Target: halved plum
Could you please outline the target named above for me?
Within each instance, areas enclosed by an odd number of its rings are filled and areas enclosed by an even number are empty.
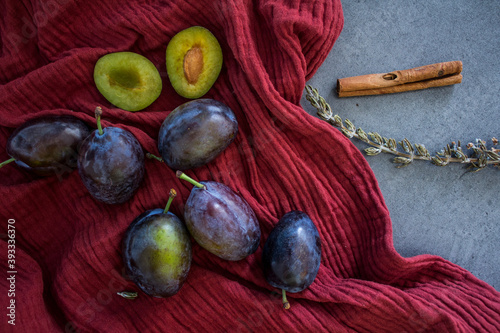
[[[94,69],[94,80],[98,90],[108,101],[117,107],[129,111],[138,111],[144,109],[155,101],[160,95],[162,88],[162,81],[159,72],[153,63],[145,57],[139,54],[131,52],[116,52],[105,55],[98,60]]]
[[[166,66],[170,82],[177,93],[185,98],[194,99],[201,97],[207,93],[216,81],[220,73],[222,67],[223,57],[222,50],[218,41],[214,35],[206,28],[199,26],[194,26],[178,32],[170,41],[167,47],[166,54]]]

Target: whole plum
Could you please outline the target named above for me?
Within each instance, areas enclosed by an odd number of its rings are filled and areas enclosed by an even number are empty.
[[[198,244],[210,252],[225,260],[236,261],[240,260],[255,252],[259,245],[261,234],[260,227],[254,212],[247,202],[224,184],[213,181],[197,182],[178,170],[177,177],[189,181],[195,185],[192,190],[185,204],[184,217],[187,228]]]
[[[235,116],[233,112],[228,106],[221,102],[211,99],[199,99],[184,103],[173,110],[165,119],[160,129],[158,139],[158,149],[165,163],[174,170],[185,170],[201,166],[211,161],[223,151],[236,137],[238,130],[238,124]]]
[[[91,195],[98,200],[110,204],[117,204],[124,203],[132,197],[140,185],[144,175],[144,154],[140,144],[132,133],[123,129],[116,127],[111,127],[101,128],[100,119],[102,111],[99,107],[96,110],[96,114],[98,129],[91,133],[83,142],[79,153],[78,164],[79,173],[83,183],[86,187]]]
[[[274,287],[282,289],[284,307],[288,308],[289,304],[286,300],[285,291],[296,293],[303,290],[312,284],[319,270],[321,257],[321,242],[318,231],[316,227],[308,215],[304,212],[295,210],[287,213],[281,218],[266,240],[263,251],[262,258],[264,275],[268,283]]]
[[[175,295],[186,281],[192,260],[191,240],[185,225],[177,216],[169,211],[169,206],[176,194],[172,188],[169,200],[165,209],[157,209],[149,210],[138,216],[129,226],[125,234],[122,246],[123,260],[128,277],[143,291],[150,296],[161,297],[167,297]]]
[[[78,150],[82,142],[90,133],[88,126],[76,117],[68,116],[44,116],[28,121],[14,131],[7,141],[6,150],[7,154],[12,158],[8,161],[15,161],[18,166],[26,170],[42,176],[57,175],[73,170],[77,165]]]

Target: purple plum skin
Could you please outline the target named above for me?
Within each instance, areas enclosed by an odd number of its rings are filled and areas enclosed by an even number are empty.
[[[170,113],[163,122],[159,132],[158,143],[158,149],[165,163],[174,170],[185,170],[195,168],[206,164],[214,159],[234,141],[238,131],[238,124],[235,116],[233,112],[228,106],[221,102],[211,99],[199,99],[187,102],[179,106]]]
[[[300,292],[312,284],[319,270],[321,257],[321,242],[317,228],[307,214],[301,211],[292,211],[285,214],[279,221],[268,237],[265,243],[262,256],[263,268],[265,277],[268,283],[274,287],[282,289],[292,293]]]
[[[110,204],[120,204],[129,200],[135,193],[139,187],[144,176],[144,154],[141,146],[132,133],[123,129],[116,127],[105,127],[102,136],[97,130],[91,133],[84,141],[81,146],[78,159],[78,168],[82,181],[92,196],[99,201]]]
[[[25,170],[41,176],[60,175],[66,172],[70,172],[77,167],[77,162],[78,150],[82,142],[90,133],[88,126],[77,117],[69,116],[44,116],[28,121],[15,130],[9,138],[7,142],[6,149],[7,154],[15,159],[18,166]]]
[[[137,217],[130,225],[125,233],[122,245],[123,260],[127,276],[144,292],[148,295],[161,298],[173,296],[178,293],[188,276],[192,260],[192,250],[190,236],[184,224],[177,216],[170,212],[164,213],[163,209],[154,209],[145,212]],[[157,237],[162,231],[168,233],[168,237]],[[173,264],[167,262],[173,256]]]
[[[235,261],[243,259],[256,251],[260,242],[261,232],[259,224],[254,212],[247,202],[224,184],[213,181],[204,181],[200,183],[205,185],[206,189],[194,187],[185,205],[184,216],[186,225],[190,233],[199,245],[224,260]]]

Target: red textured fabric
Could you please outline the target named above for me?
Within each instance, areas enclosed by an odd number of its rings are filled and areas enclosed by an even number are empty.
[[[257,213],[263,235],[258,252],[239,262],[225,262],[194,244],[194,260],[188,279],[178,294],[165,300],[142,295],[132,302],[116,295],[117,291],[138,289],[124,278],[120,246],[124,231],[135,217],[147,209],[163,207],[173,186],[179,194],[171,210],[180,217],[191,186],[175,177],[174,171],[156,161],[147,159],[145,180],[132,200],[117,207],[96,202],[85,189],[76,170],[61,177],[37,178],[11,165],[0,169],[1,220],[0,261],[0,332],[183,332],[325,331],[336,332],[495,332],[500,330],[500,296],[494,289],[465,270],[441,258],[428,255],[402,259],[393,248],[390,216],[374,176],[361,153],[338,130],[306,113],[299,104],[306,80],[313,75],[329,52],[344,25],[340,0],[300,1],[295,0],[137,1],[4,0],[0,2],[0,147],[4,147],[9,135],[26,120],[46,114],[71,114],[92,125],[95,105],[103,105],[103,124],[130,129],[147,151],[157,154],[156,141],[160,124],[170,111],[186,100],[174,93],[165,72],[165,52],[168,41],[177,31],[198,24],[211,30],[221,43],[225,60],[221,75],[207,96],[227,103],[237,115],[240,131],[236,139],[214,162],[186,173],[198,179],[221,181],[242,195]],[[278,292],[266,283],[260,266],[263,243],[280,216],[293,208],[307,212],[319,229],[323,247],[321,267],[314,283],[302,293],[288,294],[292,307],[283,311]],[[161,97],[143,112],[131,113],[114,108],[99,94],[93,82],[93,66],[99,57],[113,51],[134,51],[147,57],[158,67],[164,83]],[[9,297],[8,237],[8,219],[15,219],[15,298]],[[15,327],[7,323],[9,299],[15,299]],[[0,151],[0,160],[8,159],[7,153]]]

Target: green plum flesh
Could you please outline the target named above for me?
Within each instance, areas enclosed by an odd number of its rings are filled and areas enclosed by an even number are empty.
[[[170,41],[167,46],[166,53],[166,66],[169,79],[175,91],[180,95],[186,98],[195,99],[200,98],[208,92],[217,79],[222,68],[223,54],[220,44],[214,35],[206,28],[199,26],[192,26],[177,33]]]
[[[155,101],[160,95],[162,88],[162,82],[160,74],[154,64],[147,58],[139,54],[132,52],[114,52],[102,56],[96,63],[94,70],[94,81],[99,92],[112,104],[124,110],[131,111],[139,111],[147,107]]]

